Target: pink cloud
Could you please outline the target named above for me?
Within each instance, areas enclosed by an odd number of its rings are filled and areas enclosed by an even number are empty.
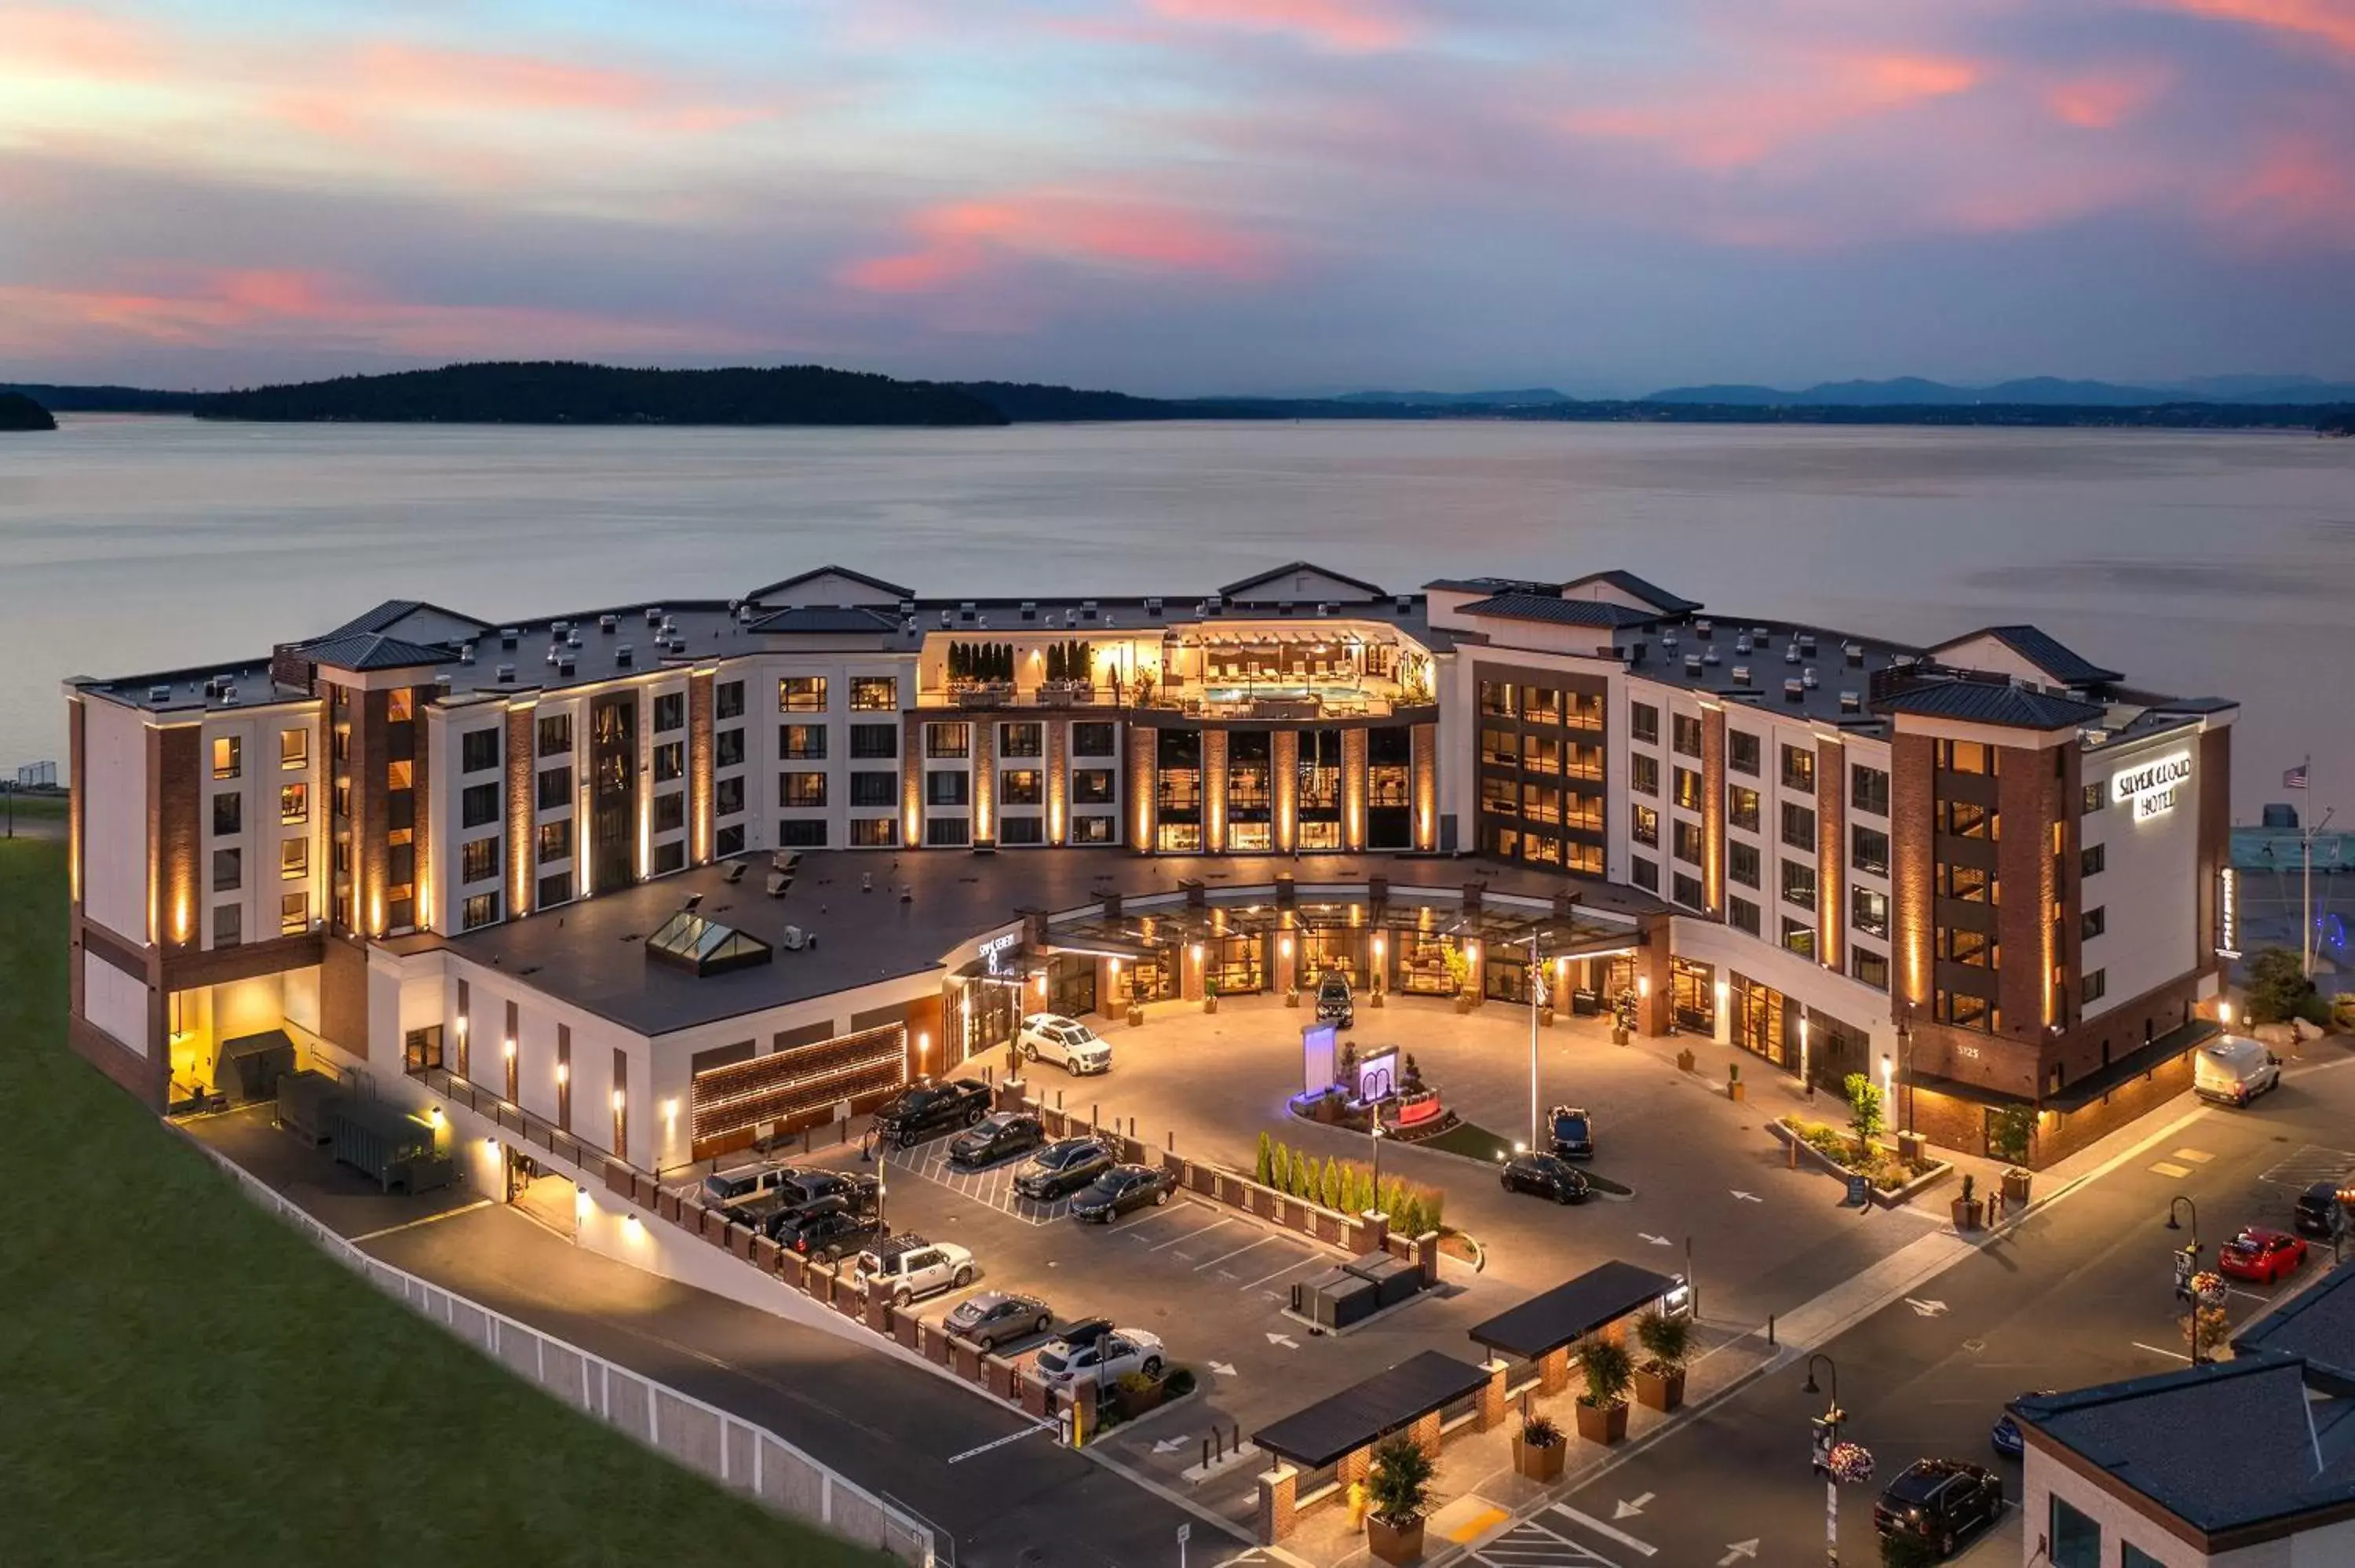
[[[2318,37],[2343,49],[2355,50],[2355,6],[2345,0],[2156,0],[2159,4],[2190,14]]]
[[[999,255],[1032,256],[1075,263],[1244,279],[1263,276],[1270,264],[1266,247],[1248,237],[1174,209],[1050,192],[939,205],[919,213],[911,224],[920,242],[913,249],[856,260],[840,270],[839,280],[856,289],[878,292],[921,292],[937,291],[977,272]]]
[[[150,31],[95,10],[0,7],[0,40],[10,63],[84,77],[114,79],[148,79],[160,75],[169,52],[162,39]]]
[[[2140,115],[2174,85],[2175,70],[2162,62],[2147,61],[2108,66],[2056,82],[2046,93],[2046,103],[2055,117],[2067,123],[2085,129],[2112,129]]]
[[[1405,15],[1382,0],[1147,0],[1154,14],[1178,22],[1297,37],[1321,48],[1347,52],[1377,52],[1398,48],[1419,30]]]
[[[1633,141],[1660,145],[1681,162],[1706,170],[1726,170],[1759,164],[1785,146],[1854,122],[1920,102],[1966,93],[1984,79],[1985,69],[1974,60],[1893,51],[1882,54],[1826,54],[1799,58],[1785,69],[1760,71],[1735,87],[1656,95],[1645,101],[1574,110],[1558,118],[1561,126],[1580,137]]]

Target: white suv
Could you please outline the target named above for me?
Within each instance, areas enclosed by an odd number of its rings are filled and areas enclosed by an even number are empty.
[[[1102,1330],[1077,1340],[1059,1338],[1039,1351],[1036,1364],[1043,1380],[1052,1386],[1068,1383],[1082,1376],[1094,1376],[1100,1387],[1107,1387],[1130,1372],[1138,1372],[1148,1377],[1158,1376],[1163,1365],[1163,1343],[1158,1337],[1146,1330],[1124,1328]]]
[[[905,1306],[913,1298],[967,1286],[976,1277],[973,1256],[967,1249],[954,1244],[933,1244],[918,1235],[907,1234],[891,1238],[858,1255],[855,1273],[871,1285],[881,1284],[897,1305]]]
[[[1043,1060],[1060,1065],[1074,1075],[1090,1075],[1108,1071],[1113,1062],[1110,1044],[1082,1024],[1061,1015],[1041,1013],[1026,1017],[1019,1038],[1020,1053],[1025,1060],[1034,1062]]]

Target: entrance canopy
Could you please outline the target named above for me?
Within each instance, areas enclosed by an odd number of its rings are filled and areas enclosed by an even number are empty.
[[[1632,949],[1638,938],[1634,916],[1576,906],[1559,913],[1550,902],[1491,894],[1467,911],[1458,892],[1392,887],[1379,906],[1369,904],[1364,886],[1305,885],[1292,907],[1280,906],[1265,890],[1211,890],[1201,906],[1138,900],[1114,917],[1094,913],[1052,923],[1048,950],[1132,959],[1147,958],[1170,944],[1280,932],[1364,928],[1478,943],[1501,957],[1524,947],[1534,933],[1545,960]]]
[[[1469,1338],[1485,1348],[1530,1361],[1565,1347],[1587,1334],[1660,1299],[1679,1283],[1673,1277],[1614,1259],[1469,1329]]]
[[[1320,1469],[1482,1388],[1488,1376],[1480,1367],[1427,1350],[1342,1392],[1253,1433],[1256,1446],[1309,1470]]]

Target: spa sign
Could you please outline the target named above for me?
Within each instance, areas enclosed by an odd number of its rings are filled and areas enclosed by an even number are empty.
[[[2177,805],[2181,786],[2191,777],[2192,762],[2189,750],[2170,753],[2115,773],[2111,779],[2112,800],[2119,805],[2131,804],[2136,821],[2146,821],[2169,812]]]

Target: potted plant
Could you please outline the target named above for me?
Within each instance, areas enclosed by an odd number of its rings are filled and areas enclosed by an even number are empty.
[[[1992,1118],[1989,1128],[1990,1154],[2008,1163],[2002,1178],[2002,1192],[2007,1211],[2026,1205],[2030,1200],[2032,1174],[2023,1166],[2030,1153],[2037,1112],[2026,1106],[2013,1106],[2003,1110]]]
[[[1730,1099],[1738,1102],[1746,1102],[1746,1086],[1741,1081],[1739,1063],[1729,1063],[1728,1069],[1727,1093]]]
[[[1214,977],[1206,980],[1202,1002],[1202,1010],[1206,1014],[1216,1013],[1219,995],[1218,983]]]
[[[1676,1058],[1679,1072],[1689,1073],[1694,1071],[1697,1061],[1696,1054],[1689,1048],[1679,1048]]]
[[[1368,1546],[1377,1559],[1395,1564],[1411,1563],[1421,1556],[1423,1543],[1424,1518],[1433,1470],[1432,1460],[1412,1438],[1402,1435],[1389,1438],[1377,1448],[1368,1480],[1369,1515],[1367,1524]]]
[[[1691,1321],[1688,1317],[1668,1315],[1655,1308],[1639,1319],[1636,1335],[1648,1358],[1636,1368],[1635,1383],[1638,1400],[1647,1407],[1667,1413],[1680,1408],[1684,1395],[1687,1362],[1690,1354]]]
[[[1133,1001],[1128,1005],[1126,1018],[1128,1024],[1133,1027],[1142,1026],[1146,1021],[1144,1006],[1140,1001]]]
[[[1528,1416],[1513,1440],[1514,1466],[1519,1475],[1543,1485],[1559,1479],[1564,1472],[1568,1446],[1561,1428],[1550,1418],[1540,1414]]]
[[[1632,1357],[1615,1340],[1593,1334],[1580,1342],[1575,1352],[1588,1388],[1576,1401],[1576,1421],[1581,1438],[1606,1446],[1625,1440],[1629,1410],[1625,1396],[1634,1373]]]
[[[1298,1008],[1301,1002],[1301,991],[1296,983],[1287,987],[1284,1004],[1288,1008]]]
[[[1449,946],[1442,949],[1442,963],[1448,987],[1455,999],[1455,1010],[1458,1013],[1468,1013],[1475,1001],[1469,987],[1470,965],[1468,958],[1458,947]]]
[[[1638,1022],[1638,999],[1632,989],[1623,988],[1614,1000],[1612,1010],[1614,1044],[1628,1045]]]
[[[1982,1229],[1984,1218],[1984,1203],[1976,1196],[1976,1177],[1966,1172],[1963,1179],[1960,1195],[1951,1201],[1953,1224],[1958,1232],[1970,1233]]]

